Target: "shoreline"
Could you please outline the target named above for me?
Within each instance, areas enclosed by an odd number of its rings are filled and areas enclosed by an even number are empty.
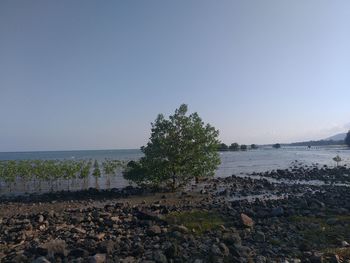
[[[350,192],[348,187],[333,184],[319,185],[275,183],[264,178],[247,178],[234,176],[223,178],[214,178],[205,180],[198,185],[191,185],[187,191],[152,193],[129,187],[122,190],[94,190],[72,193],[64,192],[37,196],[36,200],[23,199],[1,200],[0,205],[0,262],[32,262],[42,256],[50,262],[152,262],[266,262],[285,260],[296,262],[325,262],[340,256],[349,260],[350,247]],[[350,169],[346,167],[332,168],[292,167],[287,170],[280,170],[254,174],[267,176],[276,180],[289,180],[297,177],[306,181],[311,180],[316,176],[328,182],[348,182]]]

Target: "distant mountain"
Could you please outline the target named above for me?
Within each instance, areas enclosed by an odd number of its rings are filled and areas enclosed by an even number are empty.
[[[345,141],[346,135],[348,133],[340,133],[322,140],[312,141],[296,142],[288,144],[285,145],[294,146],[322,146],[337,145],[341,145],[345,144],[344,139]]]
[[[336,141],[345,140],[346,136],[347,133],[341,133],[337,134],[333,136],[329,137],[323,140],[329,140],[327,141],[331,140]]]

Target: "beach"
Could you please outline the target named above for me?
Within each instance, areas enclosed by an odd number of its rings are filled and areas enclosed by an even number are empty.
[[[0,247],[2,262],[197,262],[299,262],[338,262],[349,258],[350,219],[349,215],[350,203],[349,181],[350,169],[346,167],[321,167],[304,165],[297,162],[286,169],[252,173],[244,176],[236,175],[206,179],[197,184],[193,184],[177,192],[152,192],[132,187],[119,189],[53,193],[41,195],[3,198],[0,205]]]

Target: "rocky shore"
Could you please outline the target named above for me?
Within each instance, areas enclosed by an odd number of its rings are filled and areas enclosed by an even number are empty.
[[[177,193],[147,193],[140,189],[130,187],[122,190],[99,191],[93,190],[74,193],[65,192],[27,197],[0,199],[0,262],[149,262],[165,263],[170,262],[258,262],[350,262],[350,201],[349,180],[350,170],[346,167],[333,168],[325,167],[307,167],[296,164],[289,169],[252,174],[244,177],[240,176],[208,179]],[[318,184],[306,182],[316,180],[323,182]]]

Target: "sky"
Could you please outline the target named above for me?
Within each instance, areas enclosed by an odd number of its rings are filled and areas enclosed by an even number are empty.
[[[159,113],[170,114],[182,103],[188,104],[190,112],[198,112],[202,119],[220,130],[220,139],[226,143],[262,144],[321,139],[350,129],[350,1],[298,0],[239,0],[234,1],[184,0],[171,1],[157,0],[138,1],[44,0],[1,0],[0,5],[0,151],[64,150],[138,148],[146,143],[150,135],[150,124]]]

